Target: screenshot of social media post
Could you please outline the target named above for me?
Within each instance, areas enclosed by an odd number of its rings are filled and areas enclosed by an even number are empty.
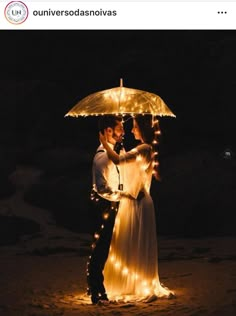
[[[236,308],[235,292],[236,270],[236,224],[235,205],[236,133],[235,129],[236,13],[235,2],[198,1],[116,1],[69,1],[1,1],[0,32],[1,52],[0,103],[0,251],[1,286],[0,291],[0,314],[5,316],[78,316],[117,315],[234,316]]]

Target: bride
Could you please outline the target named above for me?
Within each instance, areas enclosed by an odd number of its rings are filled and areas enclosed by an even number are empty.
[[[122,164],[124,176],[123,182],[124,186],[123,190],[128,193],[134,198],[122,197],[115,223],[108,259],[105,266],[104,275],[106,289],[111,299],[121,299],[125,301],[138,300],[150,301],[158,297],[169,297],[175,295],[169,289],[161,285],[158,274],[158,265],[156,227],[155,214],[153,202],[150,193],[151,180],[153,175],[158,178],[158,170],[157,153],[155,149],[157,143],[157,137],[160,132],[158,126],[158,121],[153,122],[151,115],[137,115],[133,120],[133,125],[132,132],[136,140],[140,141],[139,145],[130,151],[119,155],[110,148],[106,140],[106,134],[99,133],[100,140],[107,152],[109,158],[116,164]]]

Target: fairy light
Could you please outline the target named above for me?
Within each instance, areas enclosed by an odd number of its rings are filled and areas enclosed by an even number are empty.
[[[137,292],[140,294],[142,294],[146,296],[151,294],[152,289],[155,289],[158,283],[157,284],[157,279],[153,279],[149,281],[148,281],[144,279],[143,281],[139,274],[133,271],[132,273],[132,269],[127,267],[126,265],[122,266],[121,262],[118,260],[116,260],[116,256],[110,252],[109,259],[111,263],[114,267],[116,270],[120,270],[121,275],[124,277],[128,277],[128,275],[130,275],[134,283],[135,282],[139,280],[140,287],[140,291]]]
[[[138,155],[136,158],[137,161],[142,161],[142,159],[141,155]]]
[[[101,236],[97,233],[95,233],[94,236],[95,239],[97,239]]]
[[[127,267],[126,267],[122,270],[122,274],[127,275],[129,271]]]
[[[110,259],[112,263],[115,259],[114,255],[113,256],[112,255]]]
[[[150,289],[149,288],[145,288],[143,289],[144,295],[149,295],[150,293]]]
[[[99,232],[95,232],[94,235],[94,240],[91,246],[93,252],[96,247],[97,243],[100,237],[100,233]],[[90,255],[87,262],[87,267],[86,272],[87,278],[89,278],[90,272],[89,268],[92,257],[92,255]],[[109,213],[107,212],[103,214],[103,219],[108,219],[109,215]],[[90,197],[92,201],[93,200],[95,196],[95,192],[92,192]],[[87,289],[87,294],[90,295],[91,293],[91,291],[89,287]],[[113,210],[117,211],[117,207],[112,206],[111,209],[111,210],[115,211]],[[100,232],[104,229],[104,225],[103,223],[100,227]],[[113,255],[112,260],[113,262],[115,258],[115,257]],[[100,199],[95,199],[95,201],[98,201]],[[111,245],[110,247],[110,251],[112,249]],[[89,281],[88,281],[89,283],[91,282]]]
[[[155,286],[157,285],[157,280],[155,279],[152,280],[152,285]]]
[[[114,266],[115,266],[116,269],[119,269],[121,265],[120,262],[116,262]]]
[[[105,220],[108,219],[109,215],[109,213],[105,213],[104,212],[103,217]]]

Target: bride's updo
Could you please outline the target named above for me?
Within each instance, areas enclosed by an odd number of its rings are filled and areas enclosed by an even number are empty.
[[[159,141],[159,137],[161,133],[160,131],[159,122],[154,116],[147,114],[149,115],[145,115],[139,114],[141,115],[136,115],[134,118],[137,123],[138,126],[141,134],[141,136],[144,142],[151,145],[152,149],[153,159],[153,174],[155,178],[155,179],[160,181],[159,164],[157,156],[158,156],[158,150],[157,152]]]

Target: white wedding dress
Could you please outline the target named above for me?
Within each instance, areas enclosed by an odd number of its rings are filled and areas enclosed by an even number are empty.
[[[120,164],[123,176],[124,191],[132,195],[135,199],[126,198],[122,198],[117,215],[114,228],[108,259],[105,266],[104,273],[105,285],[107,293],[110,299],[120,299],[125,301],[140,300],[147,300],[153,297],[158,297],[169,296],[172,292],[160,284],[158,273],[157,243],[155,214],[153,202],[150,193],[153,165],[151,145],[143,144],[126,153],[120,155]],[[136,200],[140,191],[144,192],[143,197]]]

